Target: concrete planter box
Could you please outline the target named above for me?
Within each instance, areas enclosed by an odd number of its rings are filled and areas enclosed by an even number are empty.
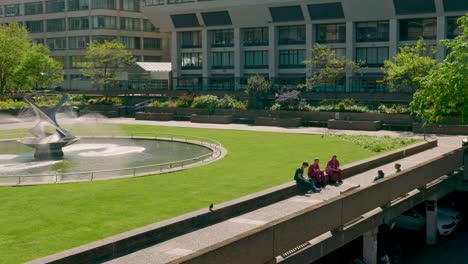
[[[152,113],[138,112],[136,113],[135,114],[135,119],[138,120],[142,120],[161,121],[169,121],[173,120],[173,114],[171,113]]]
[[[227,124],[232,123],[234,117],[230,116],[208,115],[199,115],[193,114],[195,115],[191,115],[190,121],[194,123],[210,123],[223,124]]]
[[[270,126],[289,127],[297,127],[301,125],[301,119],[299,118],[284,119],[269,117],[258,117],[256,118],[255,119],[255,124],[257,125],[266,126]]]
[[[79,115],[80,117],[86,115],[94,115],[98,116],[100,115],[109,118],[118,118],[119,116],[118,112],[116,111],[95,111],[83,110],[79,112]]]
[[[84,110],[96,112],[113,111],[118,111],[118,108],[122,106],[120,105],[103,105],[95,104],[97,105],[90,104],[92,105],[86,105],[82,106],[82,110]]]
[[[338,120],[330,119],[332,120],[328,120],[328,128],[331,129],[335,129],[354,130],[358,130],[375,131],[380,130],[382,123],[381,121],[352,121]]]
[[[438,134],[462,135],[468,135],[468,125],[451,125],[439,124],[429,125],[424,128],[421,124],[417,123],[413,123],[413,132],[417,133],[421,133]]]

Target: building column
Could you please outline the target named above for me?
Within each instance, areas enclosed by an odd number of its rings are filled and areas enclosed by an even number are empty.
[[[180,75],[180,67],[181,61],[179,57],[179,45],[180,47],[178,40],[178,32],[173,32],[171,35],[171,48],[172,74],[172,78],[171,82],[172,84],[172,88],[175,90],[177,87],[178,82],[177,79]]]
[[[375,228],[363,234],[363,261],[367,264],[377,264],[377,250],[378,244],[377,240],[378,228]]]
[[[437,42],[436,51],[437,51],[436,55],[436,59],[439,61],[443,61],[445,57],[445,46],[439,43],[440,40],[446,39],[446,28],[447,30],[446,23],[446,17],[444,16],[438,16],[437,19],[437,32],[436,34],[437,38]]]
[[[435,245],[437,242],[437,237],[438,233],[437,226],[437,200],[427,200],[426,203],[426,244],[429,245]]]
[[[236,27],[235,29],[234,27],[234,71],[235,85],[234,89],[236,90],[240,89],[240,78],[242,74],[241,72],[243,67],[242,60],[241,61],[242,51],[242,45],[240,28]]]
[[[398,51],[398,38],[399,36],[398,23],[397,19],[390,19],[389,24],[389,58],[393,58],[396,54]]]
[[[209,82],[210,70],[209,72],[210,66],[210,55],[209,57],[210,42],[209,33],[207,29],[203,29],[201,33],[202,35],[202,58],[203,60],[202,65],[203,89],[208,86]]]
[[[307,24],[306,25],[306,60],[310,61],[312,59],[312,55],[313,41],[314,41],[313,36],[313,25],[309,23]],[[308,78],[312,76],[312,70],[309,65],[308,67],[307,65],[306,78]]]
[[[275,80],[273,79],[277,77],[277,60],[278,56],[277,51],[277,38],[276,29],[274,25],[270,25],[269,28],[269,56],[268,60],[269,66],[269,76],[270,80]]]
[[[349,21],[347,22],[346,23],[346,59],[354,61],[355,47],[354,49],[355,37],[354,23],[350,21]],[[351,82],[352,72],[347,72],[346,75],[345,90],[346,92],[350,92],[351,88]]]

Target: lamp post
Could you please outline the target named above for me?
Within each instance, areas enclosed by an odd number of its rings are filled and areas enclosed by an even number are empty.
[[[464,150],[463,152],[464,170],[464,181],[468,181],[468,137],[465,137],[462,141],[462,146]]]

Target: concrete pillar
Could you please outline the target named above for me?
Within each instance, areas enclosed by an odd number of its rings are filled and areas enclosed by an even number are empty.
[[[426,244],[429,245],[435,245],[437,242],[437,237],[438,233],[437,226],[437,200],[427,200],[426,203]]]
[[[210,71],[211,63],[209,51],[210,51],[211,44],[209,35],[209,31],[207,29],[203,29],[201,35],[202,33],[202,56],[203,60],[202,69],[203,84],[203,88],[207,87],[209,82],[208,78],[210,77]]]
[[[377,250],[378,244],[377,240],[378,228],[375,228],[363,234],[363,261],[367,264],[377,264]]]
[[[389,24],[389,58],[393,58],[396,54],[398,51],[398,40],[399,36],[398,23],[397,19],[390,19]]]
[[[234,27],[234,69],[235,85],[234,89],[236,90],[240,88],[240,78],[242,74],[243,65],[242,60],[242,45],[241,32],[240,28],[236,27],[235,29]]]
[[[178,32],[173,32],[171,35],[171,48],[172,68],[172,72],[173,78],[175,78],[179,77],[180,73],[180,67],[181,61],[179,57],[179,46],[180,46],[178,42]]]
[[[436,51],[437,51],[436,55],[436,59],[439,61],[443,61],[445,57],[445,46],[439,43],[440,40],[446,39],[446,28],[447,30],[446,23],[446,17],[442,15],[437,17],[437,32],[436,34],[437,38],[437,42]]]
[[[313,37],[313,25],[309,23],[307,24],[306,25],[306,60],[310,61],[312,58]],[[307,68],[306,77],[311,77],[312,75],[312,70],[309,65]]]
[[[269,61],[268,59],[269,67],[269,75],[271,81],[272,79],[277,77],[277,60],[278,56],[277,51],[277,38],[276,29],[274,25],[270,25],[269,28]]]
[[[349,60],[354,60],[354,59],[355,49],[354,51],[355,45],[354,46],[355,40],[355,35],[354,24],[352,21],[348,21],[347,23],[346,21],[346,59]],[[352,72],[347,72],[346,75],[346,83],[345,92],[349,92],[351,88],[351,82]]]

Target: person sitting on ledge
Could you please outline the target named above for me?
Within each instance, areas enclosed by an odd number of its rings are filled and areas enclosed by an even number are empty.
[[[383,179],[385,174],[384,173],[382,170],[378,170],[378,176],[374,178],[374,182],[379,181],[377,180]]]
[[[314,179],[315,179],[316,183],[317,186],[323,188],[325,187],[325,176],[323,171],[321,169],[320,171],[319,163],[319,159],[315,157],[314,162],[312,165],[311,164],[308,170],[308,174],[309,178]]]
[[[326,168],[326,172],[329,177],[329,180],[333,183],[337,181],[338,183],[342,183],[343,181],[343,177],[342,170],[339,168],[340,164],[338,160],[337,159],[336,155],[333,155],[331,159],[331,160],[328,161]]]
[[[303,173],[304,173],[304,169],[308,167],[309,165],[308,163],[304,161],[301,167],[297,168],[295,172],[294,179],[295,180],[297,185],[300,192],[308,192],[306,191],[320,192],[320,189],[316,187],[315,186],[312,182],[304,178]]]
[[[396,173],[402,172],[401,171],[401,164],[397,163],[394,165],[394,169],[395,167]]]

